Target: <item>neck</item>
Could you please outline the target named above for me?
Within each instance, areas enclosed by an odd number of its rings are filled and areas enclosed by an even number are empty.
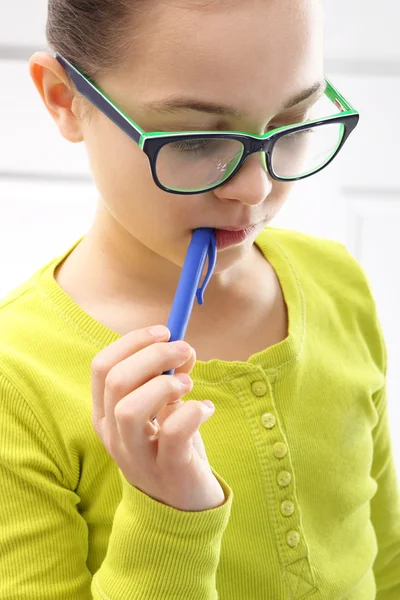
[[[95,319],[123,335],[134,329],[167,322],[191,236],[181,244],[181,254],[173,262],[146,247],[113,220],[107,222],[97,217],[92,227],[82,241],[58,268],[55,273],[56,281],[73,300]],[[263,315],[265,319],[274,312],[279,288],[274,270],[257,247],[253,243],[241,261],[218,273],[218,259],[223,264],[233,260],[226,254],[218,258],[214,273],[205,291],[205,300],[203,305],[194,302],[187,333],[195,339],[201,339],[207,330],[211,336],[217,324],[224,330],[243,328],[250,330],[246,323]],[[200,282],[204,278],[207,268],[207,262]],[[231,251],[238,252],[237,248]]]
[[[168,256],[161,255],[132,235],[117,222],[104,206],[100,205],[92,226],[82,241],[68,258],[70,272],[95,294],[105,302],[151,302],[155,297],[160,304],[168,304],[172,302],[177,287],[192,234],[189,230],[180,239],[159,241],[154,246],[160,246],[160,251],[168,251]],[[229,297],[234,298],[254,276],[254,266],[266,261],[254,243],[250,248],[243,248],[241,259],[239,247],[231,248],[218,252],[217,263],[212,277],[205,292],[208,305],[223,303]],[[203,281],[208,265],[206,261],[200,281]]]

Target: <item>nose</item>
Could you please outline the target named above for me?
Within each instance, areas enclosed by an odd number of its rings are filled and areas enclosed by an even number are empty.
[[[263,202],[270,193],[272,189],[272,179],[269,175],[265,163],[265,155],[262,151],[249,156],[239,170],[231,180],[212,191],[222,201],[236,200],[249,205],[257,205]]]

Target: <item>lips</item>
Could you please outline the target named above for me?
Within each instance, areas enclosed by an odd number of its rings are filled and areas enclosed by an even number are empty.
[[[230,231],[240,231],[245,230],[256,227],[259,224],[248,224],[250,225],[246,225],[239,227],[218,227],[219,230]]]
[[[263,221],[261,221],[255,224],[245,225],[238,227],[234,227],[228,226],[220,227],[208,225],[204,225],[201,227],[210,227],[216,231],[224,231],[235,232],[253,230],[260,225]]]

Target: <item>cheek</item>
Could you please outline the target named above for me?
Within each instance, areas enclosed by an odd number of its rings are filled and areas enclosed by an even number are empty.
[[[85,134],[85,142],[91,171],[94,182],[104,202],[111,213],[122,223],[127,225],[134,219],[138,219],[144,207],[151,207],[153,197],[157,197],[158,190],[153,181],[147,156],[140,150],[137,144],[107,118],[101,114],[96,115]],[[146,198],[146,202],[142,202],[142,198]]]
[[[297,181],[285,182],[277,181],[272,179],[272,187],[271,192],[267,199],[267,204],[270,209],[267,213],[272,215],[270,216],[275,216],[286,202],[287,198],[290,193],[296,182]]]
[[[151,235],[158,236],[165,239],[168,231],[175,232],[178,223],[188,221],[187,204],[182,196],[170,194],[158,188],[153,180],[147,155],[139,149],[138,145],[108,119],[104,115],[97,116],[85,134],[85,142],[93,179],[102,198],[110,213],[129,231],[134,235],[141,231],[151,231]]]
[[[96,121],[90,124],[90,129],[86,132],[85,139],[91,169],[95,182],[103,196],[123,196],[128,190],[131,195],[133,189],[139,189],[143,187],[149,189],[152,179],[147,156],[139,149],[138,145],[108,119],[103,115],[96,115]]]

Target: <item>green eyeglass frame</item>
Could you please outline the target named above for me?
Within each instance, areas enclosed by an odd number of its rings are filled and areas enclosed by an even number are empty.
[[[276,180],[285,182],[303,179],[315,174],[328,166],[337,155],[350,135],[357,125],[359,120],[359,114],[331,83],[325,76],[326,86],[325,95],[339,111],[329,116],[276,128],[263,135],[255,135],[244,132],[230,131],[197,131],[175,132],[146,132],[120,109],[96,84],[87,77],[73,64],[57,52],[53,55],[65,70],[78,91],[135,142],[148,157],[153,178],[156,185],[161,189],[169,193],[187,195],[197,194],[212,190],[225,184],[236,175],[240,168],[252,153],[264,152],[264,165],[271,177]],[[164,186],[157,176],[156,163],[158,154],[164,145],[176,141],[209,139],[226,138],[239,141],[243,144],[243,153],[239,161],[223,180],[209,187],[195,191],[178,190]],[[328,160],[321,166],[313,171],[297,177],[280,177],[274,171],[271,158],[274,146],[280,138],[288,134],[316,127],[324,126],[328,123],[333,124],[341,124],[343,128],[341,140]]]

